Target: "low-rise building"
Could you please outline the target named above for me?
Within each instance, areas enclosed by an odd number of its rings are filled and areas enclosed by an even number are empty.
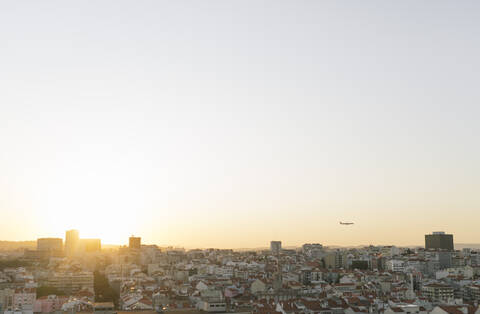
[[[82,272],[71,272],[55,273],[48,278],[48,286],[56,288],[65,293],[72,294],[77,292],[83,289],[93,290],[93,285],[94,283],[93,272],[84,271]]]
[[[435,283],[431,283],[433,284],[428,284],[423,286],[422,289],[422,294],[433,303],[447,302],[454,299],[454,289],[450,286],[445,284]]]

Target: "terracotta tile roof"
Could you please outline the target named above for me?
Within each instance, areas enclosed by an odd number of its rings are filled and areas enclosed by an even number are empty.
[[[398,307],[390,307],[390,308],[393,312],[397,312],[400,313],[404,312],[403,309],[402,309]]]
[[[460,308],[456,306],[440,305],[439,307],[446,312],[452,314],[464,314],[462,310],[458,309]]]

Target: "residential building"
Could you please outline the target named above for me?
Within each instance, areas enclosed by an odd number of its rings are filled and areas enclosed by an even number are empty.
[[[443,302],[447,302],[454,299],[454,291],[453,287],[450,286],[445,284],[436,283],[432,283],[432,284],[423,285],[422,288],[422,293],[426,298],[435,303]]]
[[[83,289],[93,289],[93,273],[85,271],[83,272],[73,272],[55,273],[48,278],[48,286],[56,288],[66,293],[74,293],[79,291]]]

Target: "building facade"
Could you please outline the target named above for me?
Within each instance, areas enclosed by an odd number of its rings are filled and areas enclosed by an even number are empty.
[[[129,248],[132,249],[140,249],[141,247],[141,237],[137,237],[131,236],[129,239]]]
[[[78,249],[79,239],[79,231],[77,230],[68,230],[67,232],[66,230],[65,243],[65,254],[69,257],[74,256]]]
[[[424,285],[422,288],[422,292],[423,294],[429,301],[437,303],[443,302],[447,302],[453,299],[454,297],[454,290],[451,286],[443,284],[435,283],[431,283],[433,284]]]
[[[63,239],[59,238],[40,238],[38,239],[37,240],[37,250],[42,251],[63,251]]]
[[[100,252],[101,250],[101,239],[95,239],[91,238],[93,239],[80,239],[79,242],[79,250],[83,253],[96,252]]]
[[[451,234],[446,234],[443,232],[433,232],[432,234],[426,235],[425,236],[425,249],[430,250],[443,250],[452,251],[454,250],[453,235]]]
[[[81,290],[85,289],[89,290],[93,290],[94,278],[92,272],[83,271],[85,272],[74,272],[56,273],[48,278],[48,286],[56,288],[68,294],[75,293]]]
[[[272,254],[276,255],[280,254],[282,247],[282,242],[280,241],[271,241],[270,245],[270,249]]]

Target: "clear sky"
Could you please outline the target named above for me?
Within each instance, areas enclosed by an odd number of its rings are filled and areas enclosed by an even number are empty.
[[[0,240],[22,240],[48,236],[62,236],[67,228],[79,228],[82,237],[101,237],[105,243],[126,243],[130,234],[142,236],[145,242],[193,247],[264,247],[272,240],[282,240],[285,246],[317,241],[327,245],[391,244],[406,245],[423,243],[423,234],[439,230],[454,233],[456,242],[480,242],[480,122],[480,1],[245,1],[104,1],[1,1],[0,6]],[[339,226],[339,221],[355,221],[354,226]]]

